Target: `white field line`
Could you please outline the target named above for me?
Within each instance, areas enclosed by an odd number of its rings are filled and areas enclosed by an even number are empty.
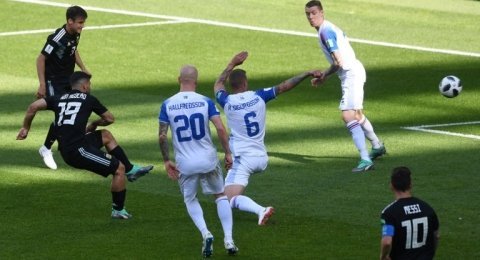
[[[473,121],[471,122],[452,123],[446,124],[426,125],[407,127],[402,127],[402,129],[417,131],[432,133],[439,134],[455,136],[474,139],[480,140],[480,136],[476,135],[468,134],[464,134],[453,132],[437,130],[430,129],[428,128],[443,127],[465,125],[480,124],[480,121]]]
[[[159,18],[169,20],[197,23],[224,27],[228,27],[247,30],[258,31],[290,35],[309,37],[317,37],[317,33],[309,33],[296,31],[276,29],[262,27],[252,26],[230,23],[207,20],[165,15],[154,14],[142,12],[130,11],[95,7],[89,6],[81,6],[88,10],[110,13],[155,18]],[[439,49],[417,46],[391,43],[350,38],[351,41],[354,42],[372,45],[397,48],[445,54],[454,55],[474,57],[480,57],[480,53],[459,51],[455,50]],[[10,0],[12,1],[45,5],[60,7],[68,7],[72,5],[68,4],[39,0]]]
[[[168,24],[182,23],[185,21],[159,21],[157,22],[133,23],[129,24],[104,25],[98,26],[87,26],[83,29],[86,30],[100,30],[104,29],[121,28],[133,27],[150,26]],[[42,33],[50,33],[54,32],[57,28],[53,29],[47,29],[29,30],[25,31],[7,32],[0,33],[0,37],[6,36],[21,35],[35,34]]]

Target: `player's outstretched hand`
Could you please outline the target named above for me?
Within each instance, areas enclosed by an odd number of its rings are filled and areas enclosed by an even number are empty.
[[[246,60],[248,56],[248,52],[247,51],[243,51],[235,55],[232,59],[230,63],[231,64],[234,66],[236,66],[240,65]]]
[[[27,138],[28,134],[29,129],[28,131],[27,129],[22,127],[17,135],[16,140],[23,140]]]
[[[318,87],[319,85],[324,83],[326,79],[323,75],[319,77],[315,77],[311,79],[311,85],[314,87]]]
[[[323,76],[323,72],[320,70],[314,70],[310,72],[312,77],[317,78],[319,78]]]
[[[164,165],[165,167],[165,169],[170,179],[174,180],[178,180],[179,176],[179,172],[175,164],[171,161],[165,161]]]

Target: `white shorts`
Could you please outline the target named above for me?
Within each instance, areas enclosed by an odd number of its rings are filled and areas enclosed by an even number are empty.
[[[196,198],[199,183],[204,194],[218,194],[224,192],[224,186],[223,173],[220,164],[217,164],[216,168],[212,171],[207,173],[188,175],[180,174],[179,181],[180,190],[184,197],[184,203],[191,201]]]
[[[344,110],[358,110],[363,109],[363,105],[364,91],[363,87],[366,80],[366,73],[364,67],[359,61],[351,70],[346,71],[340,75],[341,84],[342,90],[342,97],[340,101],[339,109],[343,111]]]
[[[225,186],[234,185],[241,185],[245,187],[247,186],[250,175],[256,173],[264,171],[266,169],[268,162],[268,156],[257,156],[253,157],[247,156],[242,156],[240,157],[235,157],[232,167],[228,172],[225,181]]]

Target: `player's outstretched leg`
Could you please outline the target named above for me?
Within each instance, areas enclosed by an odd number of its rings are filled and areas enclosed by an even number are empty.
[[[262,211],[259,213],[259,216],[258,225],[266,225],[266,224],[269,219],[274,213],[275,211],[273,207],[269,206],[270,207],[267,207]]]
[[[135,165],[133,165],[132,169],[127,173],[126,173],[128,181],[133,182],[137,180],[139,178],[145,175],[153,169],[153,165],[150,165],[142,167]]]

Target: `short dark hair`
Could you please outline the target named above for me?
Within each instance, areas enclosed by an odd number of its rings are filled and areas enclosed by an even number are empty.
[[[78,18],[88,19],[86,18],[88,17],[87,13],[82,7],[78,6],[72,6],[68,8],[66,12],[66,17],[67,21],[69,19],[75,20]]]
[[[308,2],[306,2],[308,3],[304,6],[308,8],[316,6],[320,9],[318,10],[323,10],[323,8],[321,2],[317,0],[312,0]]]
[[[398,191],[402,191],[404,192],[410,189],[411,187],[411,173],[410,169],[404,166],[399,166],[401,167],[397,167],[392,170],[391,179],[391,183],[394,189]]]
[[[244,84],[247,78],[246,73],[246,71],[241,69],[236,69],[232,71],[229,77],[229,82],[232,88],[237,88]]]
[[[85,80],[90,80],[91,76],[91,75],[86,73],[82,71],[75,71],[70,77],[70,84],[72,88],[80,82],[80,81]]]

